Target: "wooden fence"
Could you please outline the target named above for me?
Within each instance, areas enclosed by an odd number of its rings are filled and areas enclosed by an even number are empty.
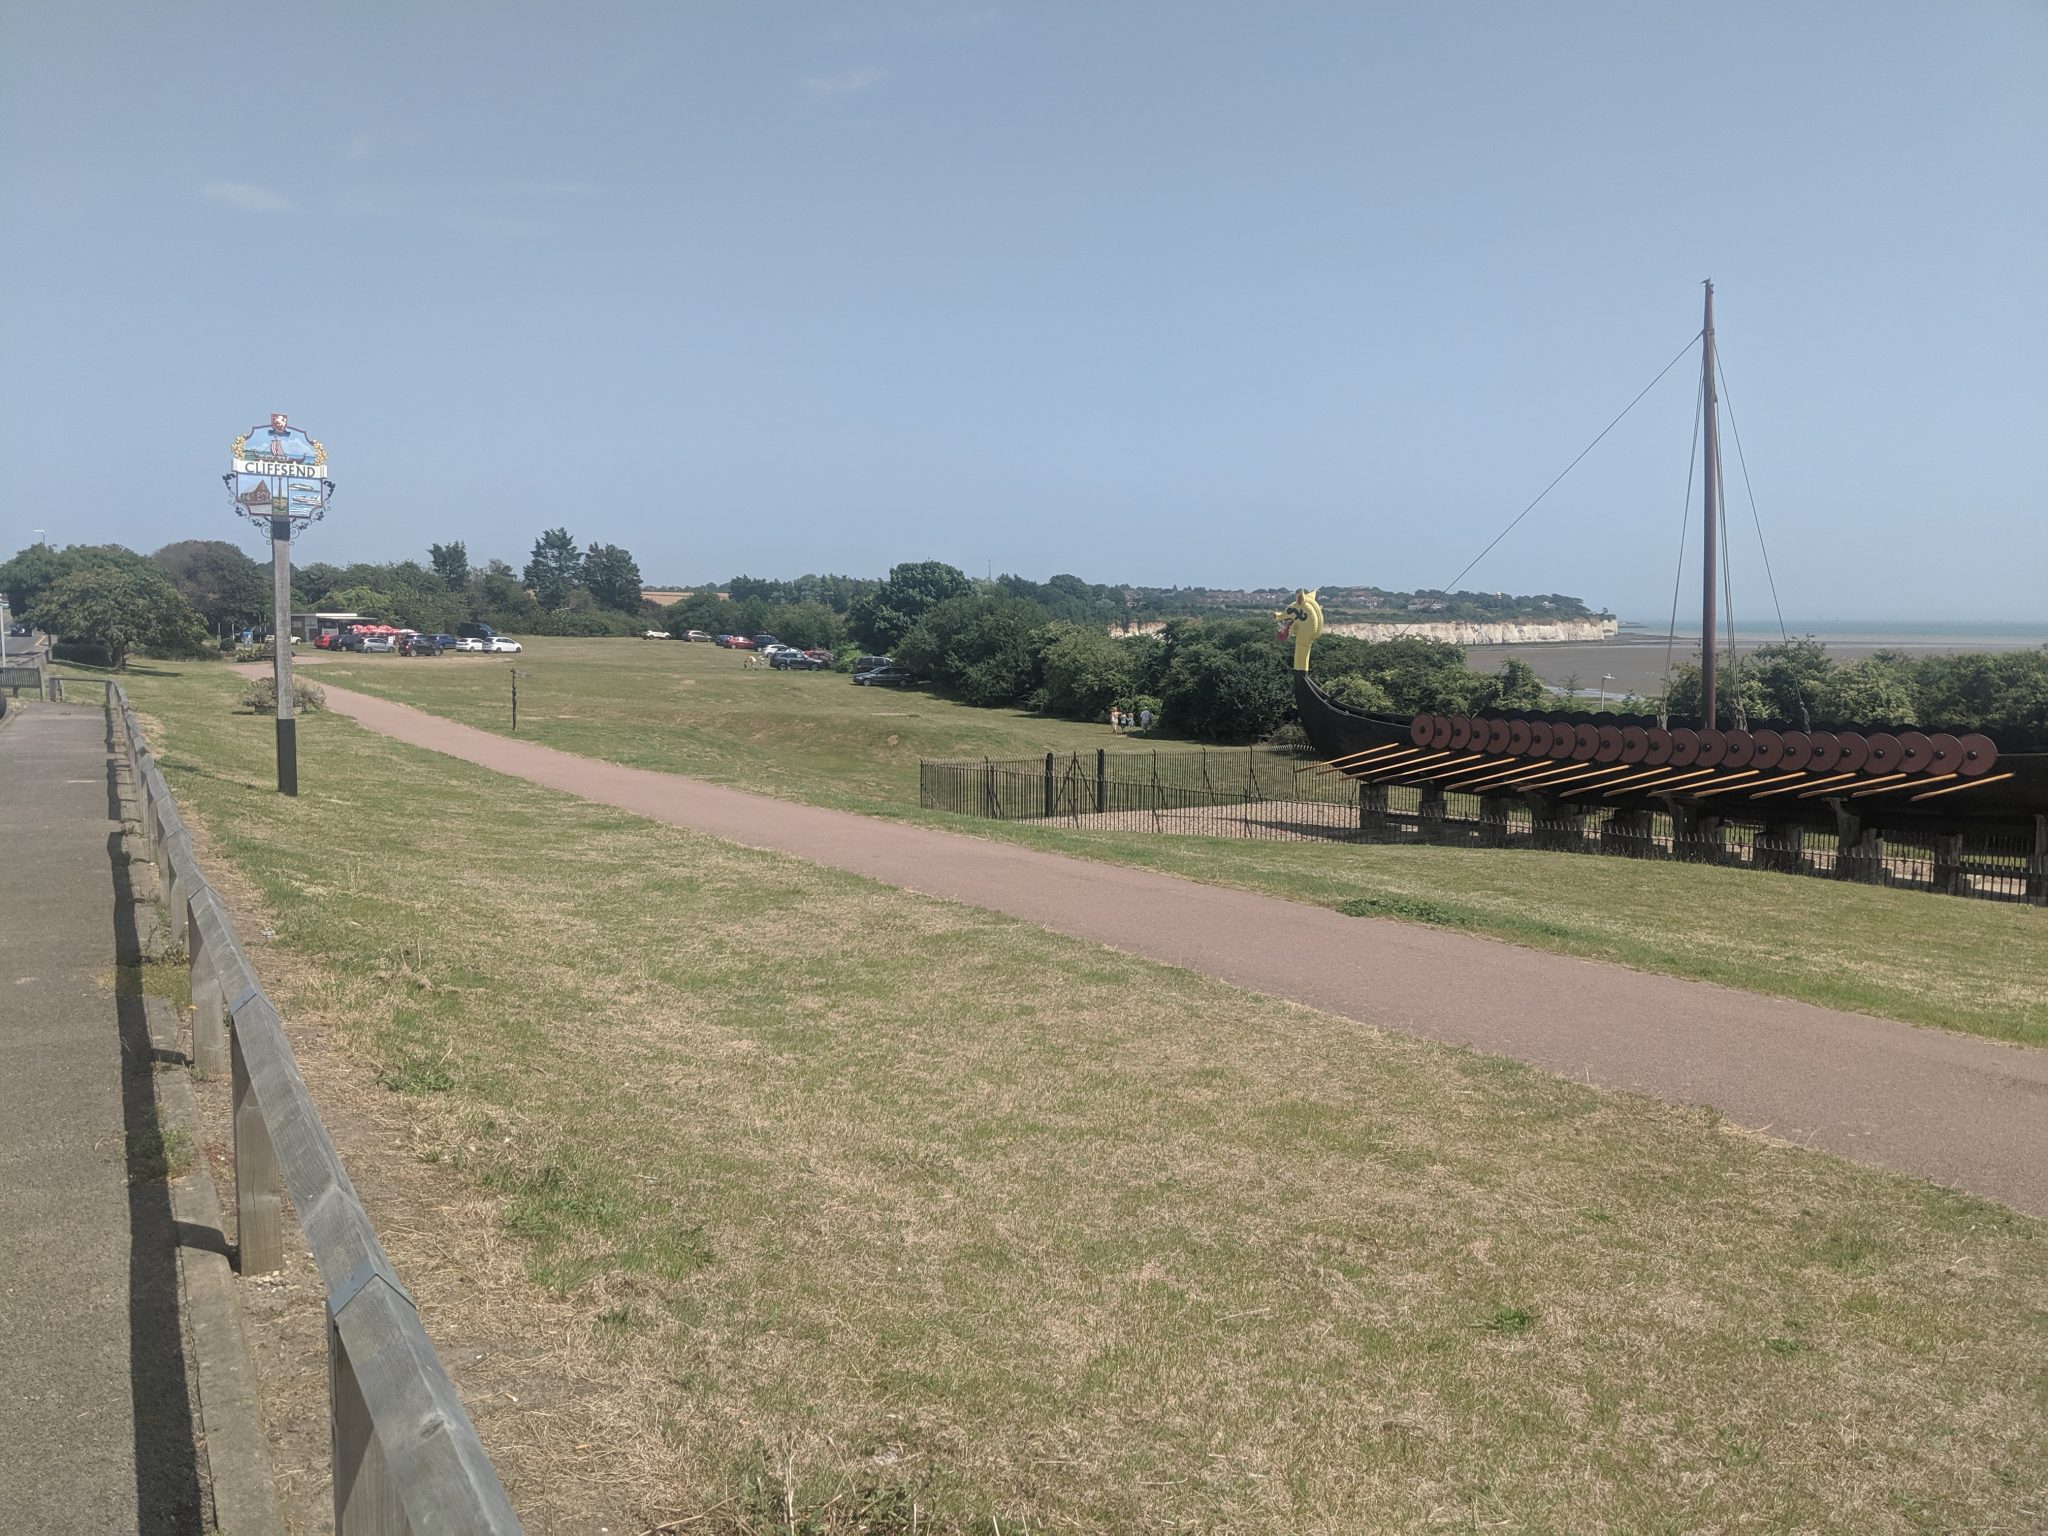
[[[176,940],[181,940],[190,965],[195,1069],[201,1076],[231,1075],[239,1269],[243,1278],[282,1266],[282,1189],[288,1191],[326,1291],[335,1528],[339,1536],[427,1536],[431,1533],[517,1534],[522,1527],[407,1293],[383,1249],[308,1093],[277,1013],[247,962],[223,904],[194,861],[191,839],[122,689],[110,681],[106,696],[110,720],[127,762],[144,833]]]

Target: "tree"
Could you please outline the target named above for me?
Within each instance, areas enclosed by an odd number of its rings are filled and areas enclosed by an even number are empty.
[[[1811,635],[1757,646],[1743,665],[1755,674],[1764,698],[1763,717],[1781,721],[1796,721],[1818,708],[1816,701],[1824,689],[1833,664],[1823,643]]]
[[[1517,657],[1509,657],[1502,664],[1495,676],[1496,696],[1488,707],[1504,709],[1530,710],[1543,708],[1547,702],[1547,692],[1541,678],[1529,664]]]
[[[563,608],[582,580],[582,558],[573,539],[566,529],[558,527],[544,532],[534,543],[532,556],[523,572],[523,579],[542,608],[552,610]]]
[[[1910,726],[1917,718],[1909,671],[1873,657],[1830,670],[1820,677],[1811,706],[1813,717],[1846,725],[1883,723]]]
[[[1129,642],[1113,637],[1101,629],[1061,623],[1042,631],[1039,669],[1044,693],[1044,707],[1051,713],[1074,719],[1097,720],[1132,690],[1135,682],[1134,656]]]
[[[875,652],[891,652],[917,621],[938,604],[968,595],[973,586],[963,572],[940,561],[897,564],[879,587],[854,601],[849,612],[849,628],[855,639]]]
[[[31,623],[67,641],[82,641],[103,646],[116,670],[125,669],[129,650],[137,648],[171,651],[195,649],[205,641],[204,622],[161,570],[145,561],[140,567],[102,565],[75,571],[58,579],[39,595],[28,613]]]
[[[231,543],[217,540],[182,540],[162,547],[151,558],[162,568],[174,586],[213,629],[239,629],[267,623],[274,605],[269,570]]]
[[[582,581],[594,602],[600,607],[627,613],[637,612],[642,600],[641,572],[628,551],[615,545],[592,543],[582,559]]]
[[[1335,702],[1354,708],[1379,713],[1394,712],[1394,705],[1391,697],[1382,685],[1356,673],[1349,673],[1322,685],[1323,692]]]
[[[461,591],[469,581],[470,569],[465,542],[457,540],[445,545],[437,543],[430,545],[430,559],[434,572],[448,591]]]
[[[953,598],[931,607],[903,637],[896,649],[898,658],[910,671],[931,679],[972,705],[990,706],[1020,702],[1034,687],[1036,652],[1033,640],[1045,620],[1036,604],[992,594],[973,594]]]
[[[1247,740],[1270,734],[1284,719],[1292,701],[1286,670],[1276,646],[1268,646],[1268,655],[1248,648],[1228,650],[1201,643],[1178,647],[1169,664],[1160,696],[1164,712],[1178,730],[1196,736],[1229,741]]]
[[[119,545],[76,545],[60,548],[42,544],[25,547],[0,568],[0,593],[5,593],[14,612],[25,616],[44,592],[63,577],[85,570],[109,567],[162,574],[161,568],[144,556]]]

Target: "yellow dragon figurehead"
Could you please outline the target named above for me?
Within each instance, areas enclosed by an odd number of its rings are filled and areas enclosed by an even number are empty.
[[[1302,589],[1297,591],[1289,606],[1275,612],[1274,616],[1280,623],[1280,633],[1283,638],[1291,633],[1294,643],[1293,669],[1298,672],[1308,672],[1311,650],[1316,639],[1324,631],[1324,619],[1315,590]]]

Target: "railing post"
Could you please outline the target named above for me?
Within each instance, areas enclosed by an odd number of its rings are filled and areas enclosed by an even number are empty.
[[[245,1279],[254,1274],[275,1272],[282,1267],[281,1204],[277,1161],[260,1105],[256,1101],[242,1049],[239,1031],[233,1032],[230,1041],[239,1272]]]
[[[330,1390],[332,1480],[335,1536],[408,1536],[409,1528],[382,1450],[334,1315],[330,1313],[327,1324]]]
[[[193,1005],[193,1069],[202,1078],[217,1079],[226,1074],[228,1063],[219,968],[209,946],[205,944],[192,904],[188,901],[189,988]]]
[[[1043,815],[1049,819],[1055,815],[1056,803],[1055,774],[1055,752],[1048,751],[1045,755],[1044,766],[1043,799]]]
[[[1095,810],[1099,814],[1105,810],[1106,796],[1106,754],[1103,748],[1098,747],[1096,754],[1095,787]]]

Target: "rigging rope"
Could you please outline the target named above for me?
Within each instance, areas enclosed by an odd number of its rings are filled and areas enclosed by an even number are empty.
[[[1681,534],[1674,580],[1674,589],[1667,643],[1666,664],[1658,713],[1660,728],[1668,728],[1669,709],[1668,702],[1675,643],[1676,619],[1689,531],[1690,496],[1697,463],[1700,432],[1703,419],[1705,394],[1703,381],[1696,395],[1696,408],[1685,495],[1682,505]]]
[[[1770,588],[1781,631],[1781,639],[1789,641],[1789,634],[1785,625],[1772,570],[1741,443],[1738,424],[1733,413],[1732,401],[1717,347],[1716,368],[1720,377],[1722,397],[1727,404],[1730,425],[1738,451],[1738,462],[1741,468]]]
[[[1705,332],[1696,334],[1596,437],[1486,546],[1440,590],[1448,594],[1465,575],[1491,552],[1571,471],[1661,380],[1691,349]]]

